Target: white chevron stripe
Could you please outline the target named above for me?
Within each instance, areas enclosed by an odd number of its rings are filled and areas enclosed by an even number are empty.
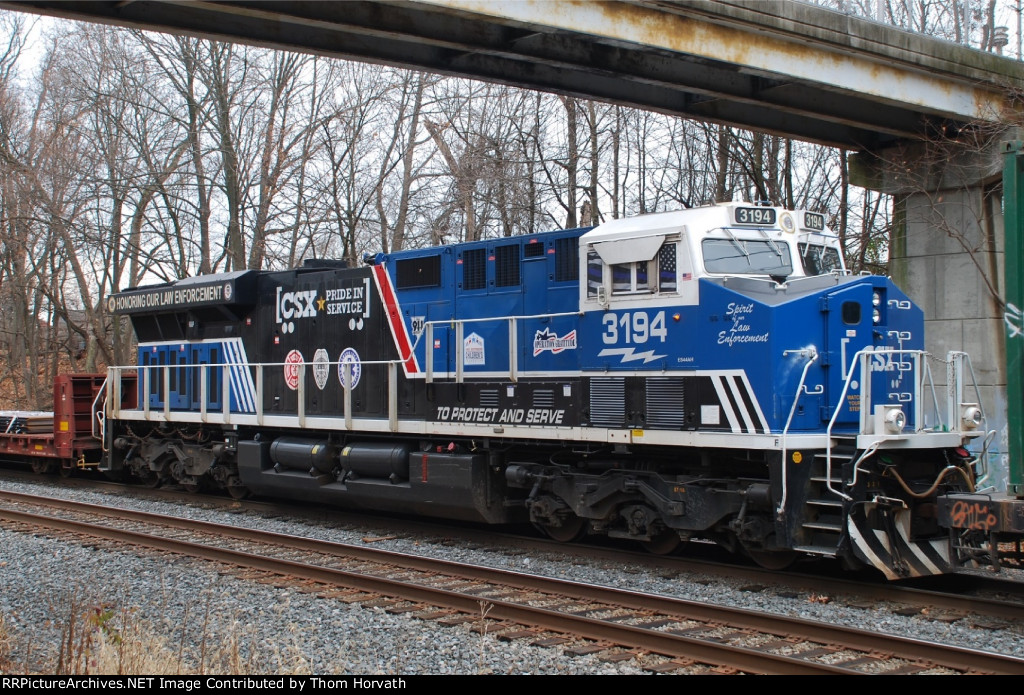
[[[729,387],[734,397],[746,427],[746,431],[751,433],[756,432],[756,430],[736,381],[736,375],[729,375],[724,378]]]
[[[711,380],[715,388],[721,404],[731,428],[733,432],[742,432],[735,413],[722,383],[722,375],[712,375]]]
[[[255,412],[256,406],[255,387],[241,338],[232,338],[224,341],[224,352],[231,357],[225,359],[225,363],[231,365],[230,370],[232,382],[232,392],[236,395],[236,400],[241,412]]]
[[[769,433],[770,431],[766,418],[756,397],[745,371],[741,371],[738,376],[747,392],[753,405],[754,410],[763,432]]]
[[[883,572],[888,579],[893,580],[901,578],[899,575],[892,571],[888,562],[879,557],[874,551],[870,544],[861,534],[853,519],[848,517],[847,524],[847,528],[851,539],[856,548],[860,551],[865,559],[874,567]],[[888,547],[886,543],[882,543],[884,547]]]
[[[892,545],[886,532],[879,529],[870,529],[873,540],[863,535],[851,516],[850,516],[847,520],[847,528],[854,545],[873,566],[881,571],[891,580],[907,578],[892,571]],[[907,562],[911,577],[942,574],[946,571],[934,563],[919,543],[909,540],[910,512],[905,510],[897,513],[895,524],[899,536],[897,540],[902,554],[906,556],[912,555],[916,562]],[[946,556],[945,540],[932,540],[927,543],[940,557]],[[883,549],[888,557],[882,558],[874,549],[874,544]]]

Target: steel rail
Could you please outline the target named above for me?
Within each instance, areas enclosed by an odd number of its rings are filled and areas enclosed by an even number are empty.
[[[874,653],[885,652],[907,659],[937,664],[965,672],[1024,673],[1024,660],[983,651],[969,650],[777,616],[616,589],[589,585],[375,549],[181,519],[151,513],[117,509],[11,493],[0,493],[2,498],[63,509],[230,537],[248,542],[278,545],[287,549],[331,554],[351,560],[381,563],[433,574],[443,574],[474,582],[485,581],[528,591],[553,593],[569,601],[596,601],[637,611],[652,617],[679,621],[692,620],[834,645],[841,642],[853,649]],[[214,549],[194,543],[106,527],[81,527],[78,522],[1,509],[0,517],[120,541],[127,537],[139,545],[245,567],[328,583],[477,614],[483,601],[488,604],[487,617],[543,626],[597,640],[608,640],[661,654],[711,662],[733,668],[764,673],[862,673],[844,666],[810,663],[801,658],[767,654],[753,649],[709,643],[705,640],[614,623],[506,601],[418,585],[363,573],[320,567],[226,549]]]

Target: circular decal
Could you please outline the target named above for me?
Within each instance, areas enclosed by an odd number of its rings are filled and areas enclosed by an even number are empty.
[[[230,301],[232,297],[233,290],[233,286],[231,282],[224,283],[223,292],[223,296],[226,301]]]
[[[285,360],[284,367],[284,375],[286,384],[290,390],[297,390],[300,376],[300,368],[304,363],[304,359],[300,351],[292,349],[288,354]]]
[[[115,313],[116,303],[114,297],[110,296],[107,301],[107,307],[109,313]]]
[[[320,390],[324,389],[329,376],[330,366],[330,360],[327,351],[322,348],[316,350],[313,360],[313,368],[315,383]]]
[[[343,387],[347,386],[353,390],[359,382],[361,374],[361,362],[357,351],[350,347],[343,350],[338,360],[338,378]],[[346,385],[344,364],[351,364],[351,383]]]

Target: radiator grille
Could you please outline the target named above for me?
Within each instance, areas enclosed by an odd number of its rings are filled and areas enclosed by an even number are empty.
[[[579,266],[578,261],[579,255],[578,240],[574,237],[565,239],[556,239],[555,242],[555,281],[559,282],[564,281],[571,281],[579,279]]]
[[[511,287],[520,285],[520,245],[516,243],[495,247],[495,287]]]
[[[544,256],[544,242],[532,241],[523,246],[524,258],[535,258]]]
[[[482,289],[486,287],[486,249],[468,249],[463,254],[463,288],[467,290]]]

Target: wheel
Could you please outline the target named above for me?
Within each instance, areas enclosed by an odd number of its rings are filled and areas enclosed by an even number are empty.
[[[41,460],[39,461],[32,461],[31,466],[33,473],[41,475],[48,475],[55,472],[55,463],[51,461]]]
[[[651,537],[651,539],[646,541],[641,541],[641,545],[649,552],[656,555],[668,555],[677,549],[681,543],[679,534],[669,529],[665,529]]]
[[[163,480],[156,472],[148,470],[136,472],[136,481],[140,486],[157,489],[162,484]]]
[[[242,485],[229,485],[227,488],[228,493],[233,499],[240,500],[246,499],[251,494],[248,488]]]
[[[60,477],[65,478],[70,478],[74,473],[76,469],[72,466],[65,466],[61,465],[58,470]]]
[[[537,524],[538,528],[553,540],[560,542],[572,542],[581,538],[585,534],[586,523],[584,519],[574,515],[563,520],[562,524],[557,526],[550,524]]]
[[[782,570],[787,568],[793,564],[800,555],[795,551],[771,551],[751,550],[747,549],[747,554],[756,564],[765,569],[772,570]]]
[[[210,485],[204,476],[186,476],[182,479],[178,479],[178,483],[183,490],[191,494],[195,494],[208,491]]]

